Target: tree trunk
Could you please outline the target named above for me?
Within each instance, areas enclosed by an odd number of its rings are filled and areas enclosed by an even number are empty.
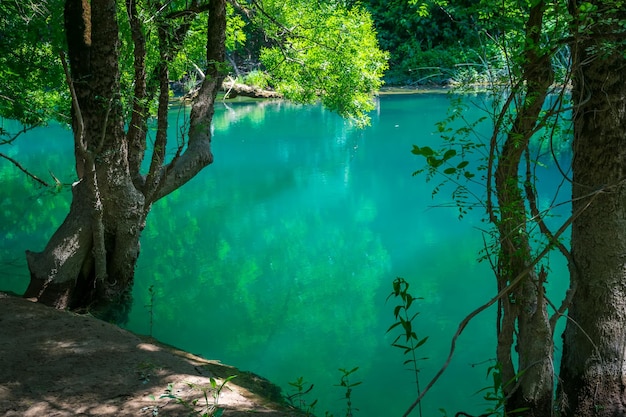
[[[182,23],[176,28],[172,20],[159,21],[159,35],[162,60],[152,76],[157,79],[150,84],[160,86],[148,91],[146,79],[146,43],[135,2],[126,1],[134,46],[135,83],[132,120],[129,130],[125,133],[120,88],[119,49],[119,34],[116,0],[65,0],[65,24],[71,73],[67,79],[73,99],[72,123],[75,145],[76,169],[79,180],[73,187],[70,212],[42,252],[26,252],[32,279],[24,295],[60,309],[88,309],[108,320],[123,321],[131,303],[130,297],[136,264],[140,250],[139,239],[152,203],[180,187],[212,161],[210,128],[216,96],[224,77],[220,70],[223,66],[226,16],[224,0],[210,0],[203,10],[207,11],[207,75],[192,105],[186,147],[180,146],[174,158],[166,164],[168,88],[167,67],[189,26],[189,13],[183,13]],[[156,140],[152,150],[150,170],[146,176],[139,172],[146,148],[147,104],[158,92],[159,106]]]
[[[86,183],[82,182],[73,187],[72,202],[68,216],[51,238],[43,252],[38,253],[27,251],[27,260],[31,275],[31,280],[24,296],[37,298],[39,302],[62,309],[89,309],[107,319],[123,321],[130,301],[130,289],[133,283],[134,269],[139,253],[139,236],[145,224],[146,212],[143,205],[143,196],[127,186],[126,192],[102,192],[103,210],[106,214],[103,221],[106,273],[104,277],[96,278],[96,260],[94,238],[94,216],[93,195]],[[119,315],[114,318],[115,311],[120,309]]]
[[[116,4],[114,0],[67,0],[65,16],[69,56],[73,82],[70,87],[74,93],[73,124],[78,181],[73,187],[72,202],[69,214],[61,226],[53,235],[42,253],[26,252],[32,279],[24,295],[59,308],[84,308],[124,296],[132,283],[135,265],[139,252],[139,238],[148,209],[143,196],[134,186],[131,180],[127,159],[128,152],[119,94],[120,87],[118,62],[119,52],[118,28],[116,17]]]
[[[498,228],[500,243],[497,275],[499,292],[522,275],[522,279],[500,302],[498,333],[497,359],[500,366],[504,393],[507,397],[506,408],[508,412],[521,409],[528,409],[523,415],[547,417],[553,413],[553,372],[552,361],[553,353],[552,332],[544,293],[545,271],[537,271],[532,266],[533,257],[528,235],[526,201],[520,179],[520,164],[540,121],[540,113],[554,79],[549,54],[539,50],[545,7],[545,2],[539,0],[530,10],[526,28],[526,41],[521,74],[523,93],[514,121],[500,152],[495,173],[496,191],[500,219],[495,220]],[[515,339],[518,362],[516,367],[512,358],[512,350]]]
[[[604,2],[594,1],[598,8],[598,24],[589,26],[588,31],[572,49],[575,69],[573,95],[574,103],[573,182],[572,192],[574,212],[583,211],[572,223],[572,255],[575,265],[575,273],[572,277],[577,286],[563,338],[564,344],[561,368],[560,402],[564,416],[626,416],[626,189],[624,185],[626,166],[626,62],[623,52],[619,24],[626,16],[623,10],[613,10],[600,16]],[[572,2],[571,7],[574,17],[578,18],[576,4]]]

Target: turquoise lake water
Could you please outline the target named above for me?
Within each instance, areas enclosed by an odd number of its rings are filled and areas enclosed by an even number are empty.
[[[286,394],[294,392],[288,383],[300,377],[315,386],[306,401],[320,400],[314,412],[322,417],[326,410],[338,417],[346,414],[339,369],[359,368],[349,381],[363,383],[353,389],[352,403],[360,417],[400,416],[416,396],[413,374],[404,367],[402,350],[389,346],[397,333],[385,334],[393,319],[394,300],[385,301],[397,276],[411,282],[410,292],[421,299],[411,308],[420,312],[414,323],[417,336],[430,338],[418,351],[421,383],[423,388],[447,358],[451,338],[462,318],[493,296],[496,282],[487,262],[477,262],[483,243],[483,209],[473,210],[460,221],[450,196],[452,188],[445,188],[433,199],[431,195],[437,179],[427,183],[424,176],[411,176],[424,162],[410,152],[413,144],[438,146],[435,124],[446,116],[450,99],[444,94],[381,96],[370,127],[361,131],[320,106],[298,106],[282,102],[234,103],[218,106],[214,123],[214,164],[178,191],[155,204],[142,237],[142,251],[137,268],[133,307],[127,328],[188,351],[259,374],[280,385]],[[0,236],[0,289],[23,292],[29,279],[22,253],[27,249],[40,250],[67,211],[69,192],[41,192],[2,159],[0,163]],[[485,375],[495,356],[495,308],[489,309],[466,327],[450,367],[422,403],[423,416],[441,416],[439,409],[477,413],[490,407],[476,391],[490,384]],[[43,176],[51,171],[64,182],[72,182],[71,135],[65,128],[54,126],[30,132],[8,151]],[[548,163],[538,174],[540,187],[556,190],[561,178]],[[557,297],[561,295],[563,262],[554,256],[550,284]],[[181,112],[172,110],[172,133]],[[470,121],[481,114],[476,108],[465,115]],[[565,187],[556,201],[568,200]],[[152,303],[153,329],[148,305]],[[539,203],[549,205],[551,196]]]

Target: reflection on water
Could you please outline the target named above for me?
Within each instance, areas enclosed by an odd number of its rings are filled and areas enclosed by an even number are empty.
[[[142,334],[149,332],[149,286],[155,286],[153,336],[167,343],[263,375],[290,392],[289,382],[301,377],[316,385],[309,399],[319,399],[318,416],[328,410],[338,417],[345,413],[339,368],[360,367],[350,380],[364,382],[353,391],[353,402],[360,416],[400,416],[416,395],[411,372],[404,369],[402,352],[389,346],[396,336],[384,333],[393,321],[393,303],[384,304],[397,275],[411,282],[411,294],[422,298],[416,307],[420,312],[415,324],[419,337],[431,337],[419,351],[422,387],[446,359],[451,338],[463,316],[490,298],[495,286],[488,264],[476,262],[482,243],[479,209],[459,221],[457,208],[433,208],[451,200],[445,189],[434,201],[431,197],[433,185],[411,175],[423,162],[410,153],[412,145],[437,143],[434,124],[445,116],[449,100],[443,95],[382,97],[369,129],[359,130],[318,106],[297,106],[281,102],[219,105],[213,122],[215,164],[167,198],[155,203],[144,232],[134,292],[135,304],[127,327]],[[423,404],[424,416],[437,416],[444,407],[450,415],[457,411],[476,412],[486,407],[478,390],[489,384],[485,372],[494,356],[495,312],[492,308],[466,328],[451,367]],[[37,210],[36,235],[13,237],[20,245],[2,243],[2,255],[20,257],[18,250],[41,248],[55,223],[37,218],[60,220],[67,206],[67,196],[44,197],[50,212]],[[24,182],[13,177],[6,183],[3,176],[2,234],[19,233],[18,225],[5,223],[17,203],[4,197],[23,195]],[[47,145],[72,146],[68,131],[46,130]],[[23,265],[17,282],[0,276],[4,288],[23,290],[27,276]],[[172,131],[184,113],[174,110],[172,116]],[[553,270],[563,267],[555,262]]]

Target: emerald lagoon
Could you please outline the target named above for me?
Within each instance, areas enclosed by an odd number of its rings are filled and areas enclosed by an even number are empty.
[[[336,417],[345,415],[345,389],[338,386],[342,369],[360,368],[350,376],[350,382],[363,382],[351,392],[355,416],[371,417],[400,416],[417,396],[413,373],[403,363],[408,357],[391,345],[398,329],[385,333],[394,320],[395,299],[386,300],[396,276],[410,282],[409,293],[419,298],[410,309],[420,313],[412,324],[419,338],[430,337],[417,351],[422,389],[446,361],[452,337],[463,318],[495,295],[496,283],[488,261],[479,262],[489,224],[483,222],[485,209],[477,207],[461,219],[451,196],[454,187],[444,187],[433,198],[433,190],[442,179],[411,175],[424,165],[423,159],[411,153],[412,145],[439,147],[441,140],[435,124],[447,117],[451,97],[444,94],[381,95],[369,127],[361,130],[319,106],[301,106],[278,101],[219,103],[215,113],[213,145],[215,161],[188,184],[154,205],[141,239],[142,249],[136,272],[134,303],[126,328],[209,359],[215,359],[262,376],[281,386],[287,396],[295,391],[289,384],[301,377],[314,387],[306,401],[319,400],[314,412],[321,417],[328,411]],[[5,160],[0,160],[0,289],[22,293],[29,282],[24,250],[41,250],[68,210],[70,193],[67,188],[54,192],[40,189]],[[422,403],[423,416],[454,415],[458,410],[478,414],[491,407],[478,391],[491,385],[487,373],[495,358],[496,310],[493,306],[472,321],[460,336],[451,365]],[[2,150],[48,180],[50,171],[65,184],[74,181],[71,132],[63,126],[56,125],[31,131]],[[568,200],[569,190],[546,154],[536,184],[547,191],[541,207]],[[549,290],[558,305],[565,285],[565,262],[554,254],[550,262]],[[184,119],[184,109],[171,108],[171,134]],[[553,225],[559,225],[570,210],[568,204],[553,212]],[[482,115],[478,106],[470,106],[464,118],[474,120]],[[484,199],[484,190],[477,184],[471,190]],[[487,122],[478,132],[490,133]],[[482,100],[478,95],[466,100]]]

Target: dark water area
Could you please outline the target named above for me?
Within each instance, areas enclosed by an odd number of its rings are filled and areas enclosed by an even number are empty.
[[[420,298],[411,309],[421,312],[413,323],[418,336],[430,338],[418,351],[421,386],[425,386],[447,358],[451,338],[463,318],[495,294],[495,280],[487,261],[479,262],[483,245],[484,209],[476,208],[461,220],[451,198],[452,187],[444,187],[433,199],[432,192],[439,179],[426,182],[424,176],[411,176],[424,162],[410,152],[413,145],[438,147],[441,141],[434,124],[446,117],[450,98],[443,94],[382,96],[369,128],[361,130],[318,106],[298,106],[281,102],[239,103],[218,106],[214,122],[214,163],[181,189],[155,204],[144,232],[134,291],[134,302],[127,328],[196,354],[257,373],[280,385],[286,394],[294,392],[289,383],[301,378],[316,387],[307,395],[307,403],[317,399],[316,414],[345,415],[345,390],[338,386],[342,369],[360,368],[350,376],[350,382],[363,382],[352,391],[352,403],[362,417],[400,416],[416,396],[414,374],[406,369],[404,352],[390,346],[397,333],[385,333],[393,321],[394,300],[385,301],[397,276],[410,281],[410,293]],[[69,192],[42,192],[3,160],[0,164],[1,267],[0,289],[23,292],[29,279],[22,253],[27,249],[40,250],[67,211]],[[423,401],[423,416],[453,415],[459,410],[477,414],[491,407],[477,391],[491,384],[486,374],[495,356],[495,308],[491,308],[472,321],[464,331],[449,369]],[[71,134],[60,126],[29,132],[11,152],[45,176],[49,169],[65,182],[72,182]],[[548,157],[538,172],[538,186],[547,193],[538,203],[545,209],[553,203],[552,190],[559,189],[562,178]],[[559,300],[564,289],[565,263],[555,255],[550,260],[549,291]],[[553,225],[559,225],[570,209],[566,204],[554,212]],[[172,135],[184,112],[171,111]],[[568,186],[561,186],[556,202],[567,201]],[[465,116],[470,121],[480,116],[479,107],[472,107]],[[484,202],[484,190],[478,185],[471,190]],[[488,124],[478,129],[488,134]]]

